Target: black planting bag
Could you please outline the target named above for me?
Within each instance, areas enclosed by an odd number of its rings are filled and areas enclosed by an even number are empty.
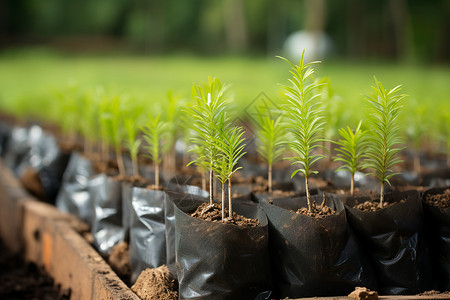
[[[127,182],[122,182],[122,188],[121,186],[122,194],[122,224],[124,232],[124,241],[128,243],[129,243],[129,237],[131,225],[130,215],[131,215],[132,205],[131,201],[132,199],[133,190],[133,186],[131,183]]]
[[[403,294],[414,294],[428,290],[431,286],[431,273],[428,254],[424,238],[424,226],[422,204],[418,193],[414,191],[406,193],[387,193],[384,200],[389,202],[400,201],[393,206],[372,212],[366,212],[353,208],[353,202],[363,202],[370,199],[366,198],[348,198],[346,207],[349,223],[357,234],[373,266],[377,276],[380,294],[394,295]]]
[[[121,191],[121,182],[113,179],[104,174],[100,174],[90,179],[88,188],[90,196],[92,211],[91,231],[94,239],[94,245],[102,255],[108,255],[113,247],[124,239],[124,231],[122,225],[122,214]]]
[[[274,281],[274,289],[275,295],[281,298],[288,297],[301,297],[346,295],[353,290],[355,286],[365,286],[372,289],[376,288],[376,281],[371,266],[362,253],[352,230],[348,225],[343,205],[333,194],[326,194],[325,204],[337,211],[338,214],[319,219],[293,212],[302,207],[307,207],[306,197],[289,197],[274,199],[272,205],[263,200],[261,204],[269,219],[269,244],[271,263]],[[323,199],[323,195],[312,195],[310,199],[320,205]]]
[[[131,281],[134,283],[141,272],[146,268],[156,268],[166,263],[166,240],[165,225],[164,206],[167,195],[165,191],[157,190],[150,190],[145,188],[133,187],[132,190],[130,212],[130,229],[129,238],[130,242],[129,247],[130,255]]]
[[[441,291],[450,291],[450,207],[442,208],[431,205],[423,201],[427,234],[426,234],[430,249],[430,254],[434,277],[435,286],[432,287]],[[424,201],[428,195],[443,194],[447,188],[433,188],[424,192],[423,197]]]
[[[77,152],[73,152],[70,158],[66,169],[63,175],[61,187],[56,198],[56,206],[62,211],[70,213],[78,217],[92,226],[92,208],[89,191],[88,192],[89,179],[94,173],[92,165],[90,161],[82,156]]]
[[[255,203],[233,203],[235,212],[250,218],[259,218],[260,226],[256,227],[242,228],[234,225],[207,221],[192,217],[187,214],[194,211],[203,201],[192,198],[175,201],[175,238],[176,260],[180,299],[253,299],[261,294],[271,290],[271,278],[268,254],[268,226],[266,216]]]
[[[209,197],[209,193],[196,186],[188,185],[176,185],[172,184],[167,187],[168,193],[168,197],[165,198],[165,211],[164,209],[165,216],[166,238],[166,264],[172,274],[176,274],[176,269],[175,265],[176,261],[175,252],[175,224],[174,201],[177,200],[181,200],[187,198],[205,198]]]

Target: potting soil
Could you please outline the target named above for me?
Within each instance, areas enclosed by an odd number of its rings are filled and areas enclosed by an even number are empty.
[[[143,300],[152,300],[156,299],[163,300],[174,300],[178,299],[178,295],[176,291],[175,280],[171,276],[167,267],[164,265],[157,268],[152,269],[146,268],[148,269],[143,270],[137,279],[135,284],[130,288]]]

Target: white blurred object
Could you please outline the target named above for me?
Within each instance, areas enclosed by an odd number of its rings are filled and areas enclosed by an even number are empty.
[[[333,44],[330,38],[323,32],[312,32],[301,30],[303,31],[297,31],[288,36],[284,44],[283,51],[285,56],[294,62],[299,62],[303,49],[305,49],[305,62],[310,62],[316,60],[320,60],[332,54],[333,50]]]

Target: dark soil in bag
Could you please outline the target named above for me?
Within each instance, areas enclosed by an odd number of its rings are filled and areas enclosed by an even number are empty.
[[[104,174],[100,174],[90,179],[88,188],[92,207],[92,213],[91,230],[94,240],[94,245],[101,254],[107,256],[115,245],[124,240],[124,231],[122,225],[122,217],[121,182],[113,179]]]
[[[89,191],[88,190],[89,179],[94,173],[92,165],[90,161],[82,156],[77,152],[72,152],[69,162],[63,176],[61,187],[56,198],[56,206],[62,211],[73,214],[90,225],[92,220],[92,210]]]
[[[365,252],[368,256],[376,273],[379,285],[378,292],[382,294],[392,295],[405,294],[416,294],[431,288],[431,273],[427,248],[424,237],[424,219],[421,201],[417,192],[394,193],[386,194],[384,201],[397,203],[386,208],[374,211],[362,211],[352,207],[358,203],[362,203],[371,199],[365,198],[346,198],[346,207],[349,223],[358,235],[358,239],[362,242]]]
[[[165,222],[164,209],[165,199],[167,195],[165,191],[159,190],[152,190],[144,188],[133,187],[132,191],[130,217],[130,231],[129,238],[130,244],[129,248],[130,252],[131,282],[134,283],[142,271],[147,268],[154,269],[166,263],[166,243]]]
[[[430,254],[434,277],[435,286],[433,288],[443,291],[450,291],[450,206],[448,206],[450,201],[450,188],[434,188],[424,192],[423,197],[423,201],[427,234],[426,234],[430,249]]]
[[[192,198],[175,201],[175,241],[180,299],[253,299],[263,293],[268,293],[271,289],[271,276],[268,255],[268,226],[266,216],[255,203],[233,203],[234,211],[248,218],[259,219],[260,225],[256,227],[239,227],[235,225],[216,222],[207,221],[192,217],[189,214],[195,211],[204,201]]]
[[[365,286],[372,289],[376,288],[376,281],[371,266],[364,256],[353,232],[348,225],[343,205],[333,194],[326,194],[324,205],[335,211],[334,215],[323,217],[313,217],[293,212],[308,206],[306,197],[291,197],[274,199],[272,205],[263,200],[261,204],[269,220],[270,251],[271,263],[274,281],[275,297],[301,297],[346,295],[357,286]],[[320,207],[323,201],[323,195],[312,195],[311,199]]]

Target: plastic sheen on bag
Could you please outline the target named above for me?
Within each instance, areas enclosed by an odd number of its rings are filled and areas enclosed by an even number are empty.
[[[428,290],[431,286],[431,272],[428,253],[424,237],[424,218],[421,200],[419,194],[415,191],[407,193],[387,193],[384,200],[390,202],[399,201],[392,206],[380,210],[368,212],[353,208],[348,198],[346,207],[349,223],[354,230],[373,266],[378,280],[378,293],[389,295],[397,295],[416,294]],[[358,203],[371,199],[363,198],[351,198]]]
[[[175,242],[177,271],[179,286],[179,299],[253,299],[261,294],[271,290],[271,276],[268,255],[268,230],[267,219],[265,215],[256,204],[233,203],[235,212],[250,218],[258,218],[261,226],[244,228],[229,224],[206,221],[192,217],[187,214],[197,208],[204,201],[192,198],[179,201],[175,201]]]
[[[266,213],[269,221],[269,245],[272,269],[274,280],[274,295],[283,298],[287,297],[294,298],[305,297],[347,295],[357,286],[363,286],[373,289],[377,287],[374,273],[368,261],[363,255],[352,230],[348,225],[343,204],[331,194],[326,194],[325,204],[335,210],[338,214],[319,219],[293,212],[302,207],[307,207],[306,197],[290,197],[274,199],[272,204],[262,201],[261,205]],[[323,195],[312,195],[310,199],[320,205],[323,200]]]
[[[90,161],[82,156],[77,152],[72,152],[69,162],[63,176],[62,184],[56,199],[56,206],[62,211],[70,213],[78,217],[92,226],[92,208],[90,200],[90,195],[88,190],[89,180],[94,173],[92,165]]]
[[[99,174],[90,179],[88,189],[90,196],[92,213],[91,230],[94,240],[94,245],[102,255],[108,255],[113,247],[124,239],[124,231],[122,225],[122,213],[121,190],[121,182],[113,179],[104,174]]]

